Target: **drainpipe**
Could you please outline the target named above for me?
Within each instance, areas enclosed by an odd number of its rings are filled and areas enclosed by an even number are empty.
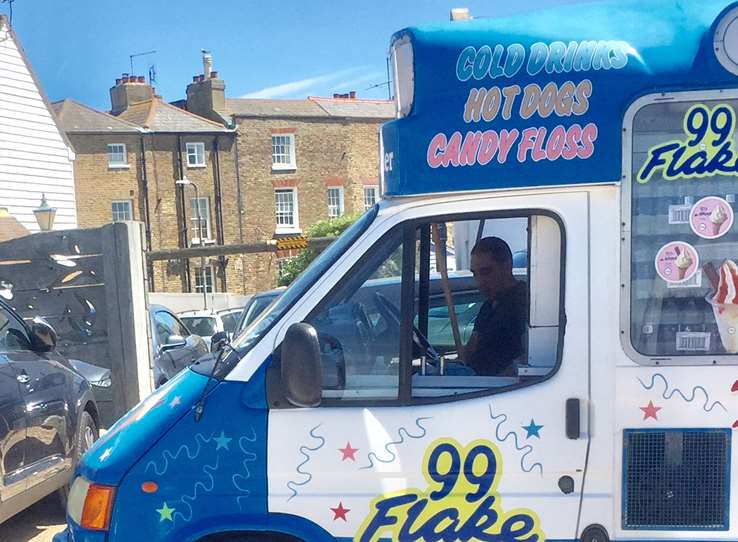
[[[175,185],[175,192],[179,210],[179,214],[182,220],[182,229],[178,223],[178,242],[180,248],[188,248],[187,231],[187,218],[184,185]],[[187,292],[191,292],[190,272],[189,265],[189,259],[184,259],[181,266],[180,277],[182,288]],[[177,160],[179,179],[184,179],[185,175],[182,148],[182,140],[181,136],[177,136]]]
[[[224,240],[223,211],[222,206],[222,194],[219,155],[219,136],[215,135],[213,143],[214,163],[214,187],[216,223],[216,240],[219,245],[224,245]],[[224,255],[219,255],[219,271],[221,283],[221,292],[227,292],[226,273],[226,259]]]
[[[149,196],[146,157],[145,134],[140,136],[141,164],[141,193],[143,200],[143,204],[142,208],[145,227],[145,233],[147,245],[147,250],[152,250],[152,239]],[[147,262],[148,287],[150,292],[155,292],[155,283],[152,263]]]
[[[241,186],[239,160],[239,141],[240,134],[237,127],[234,136],[234,141],[233,143],[235,148],[234,155],[236,180],[237,202],[238,223],[239,229],[239,243],[244,245],[243,224],[243,199],[241,190]],[[246,290],[245,270],[242,270],[242,292]],[[233,124],[237,126],[234,118]]]

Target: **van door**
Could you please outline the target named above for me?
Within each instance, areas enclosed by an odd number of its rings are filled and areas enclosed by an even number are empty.
[[[479,198],[441,205],[413,213],[374,244],[305,319],[319,333],[323,378],[322,404],[319,408],[271,410],[269,428],[269,511],[299,515],[319,525],[335,537],[371,542],[379,540],[481,540],[496,536],[501,540],[575,540],[588,438],[585,419],[589,372],[587,195],[580,192],[509,198]],[[492,255],[495,262],[481,269],[471,252],[478,239],[494,237]],[[526,267],[512,267],[512,253],[528,252]],[[449,321],[454,320],[464,345],[449,337]],[[484,351],[470,352],[474,334]],[[499,276],[485,279],[484,272]]]

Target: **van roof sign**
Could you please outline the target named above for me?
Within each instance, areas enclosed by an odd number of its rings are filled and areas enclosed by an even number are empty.
[[[392,196],[479,189],[608,182],[620,181],[622,173],[622,134],[624,113],[635,99],[651,93],[737,87],[736,64],[715,35],[725,33],[726,20],[735,16],[734,3],[723,0],[678,1],[674,0],[622,0],[605,3],[563,6],[500,19],[479,19],[406,29],[392,37],[396,84],[405,116],[382,127],[382,163],[385,193]]]

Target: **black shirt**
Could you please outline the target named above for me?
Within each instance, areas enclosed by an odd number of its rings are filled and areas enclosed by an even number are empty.
[[[500,294],[493,300],[486,300],[478,313],[474,326],[474,331],[477,335],[477,348],[467,363],[478,375],[493,376],[505,373],[515,359],[525,351],[523,339],[527,323],[527,288],[524,282],[516,281],[515,285]]]

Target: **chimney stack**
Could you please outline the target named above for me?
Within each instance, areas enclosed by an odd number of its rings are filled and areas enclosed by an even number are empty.
[[[111,104],[111,114],[117,115],[126,110],[132,103],[144,101],[152,99],[154,94],[151,86],[146,83],[144,76],[129,75],[128,73],[123,73],[121,78],[115,78],[115,85],[110,88]]]
[[[186,88],[186,110],[218,122],[224,122],[221,112],[225,111],[225,82],[220,79],[217,71],[213,70],[213,60],[211,52],[202,49],[203,74],[193,76],[192,82]]]
[[[203,71],[204,79],[210,79],[212,68],[213,61],[212,56],[210,52],[203,49],[202,52]]]

